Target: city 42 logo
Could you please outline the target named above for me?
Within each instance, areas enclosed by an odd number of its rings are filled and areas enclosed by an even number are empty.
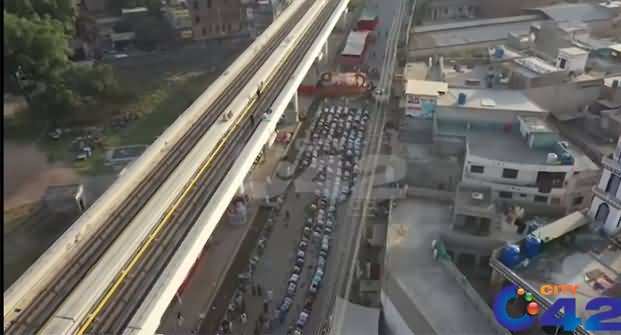
[[[501,290],[496,297],[493,306],[494,313],[498,322],[504,327],[511,331],[517,332],[531,329],[537,320],[541,327],[561,327],[566,331],[575,331],[580,324],[587,331],[621,331],[621,299],[610,297],[596,297],[591,299],[586,303],[585,310],[597,312],[584,321],[576,315],[576,298],[559,298],[547,309],[542,312],[538,303],[534,301],[533,294],[515,286],[507,286]],[[577,291],[577,285],[542,285],[539,290],[541,294],[558,296],[560,293],[576,295]],[[508,308],[515,299],[522,299],[526,308],[520,313],[510,313]]]

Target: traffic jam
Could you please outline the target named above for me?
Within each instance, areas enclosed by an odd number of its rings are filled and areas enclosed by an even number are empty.
[[[360,172],[359,164],[363,148],[366,143],[365,137],[369,114],[367,109],[332,105],[320,109],[308,138],[301,150],[296,173],[306,179],[303,185],[312,185],[311,189],[306,190],[296,186],[296,192],[310,194],[311,201],[305,205],[304,222],[301,227],[289,270],[287,274],[286,289],[279,290],[281,297],[273,297],[273,291],[265,292],[268,297],[254,329],[254,334],[263,333],[284,333],[286,328],[287,334],[302,335],[313,311],[313,306],[323,286],[331,251],[337,243],[335,236],[337,221],[337,207],[351,195],[355,181]],[[280,196],[276,201],[275,211],[265,225],[249,262],[247,271],[239,275],[240,288],[231,301],[231,312],[239,309],[245,287],[251,286],[254,296],[253,276],[273,229],[276,218],[285,212],[286,221],[290,219],[290,211],[283,205],[284,199]],[[233,316],[229,315],[223,321],[222,333],[233,333],[232,326],[225,326]],[[242,318],[248,318],[244,309]],[[248,328],[250,334],[253,329]]]

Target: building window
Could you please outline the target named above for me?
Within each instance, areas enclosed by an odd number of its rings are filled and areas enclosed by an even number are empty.
[[[196,24],[200,23],[200,16],[195,16],[195,22]]]
[[[573,204],[574,206],[581,205],[583,201],[584,198],[581,196],[577,197],[573,199]]]
[[[560,198],[555,197],[551,198],[550,203],[550,204],[555,205],[560,205]]]
[[[507,199],[511,199],[512,197],[512,192],[502,191],[499,192],[499,197],[502,198]]]
[[[227,27],[228,32],[232,32],[232,24],[229,23]]]
[[[475,165],[471,165],[470,168],[470,172],[473,173],[484,173],[484,168],[483,166]]]
[[[529,195],[522,193],[521,192],[520,197],[526,198],[524,197],[526,197]]]
[[[610,194],[614,196],[615,196],[618,190],[619,186],[621,182],[621,177],[611,173],[611,174],[610,178],[606,187],[606,193]]]
[[[503,169],[502,178],[516,179],[518,174],[518,170],[512,169]]]
[[[212,0],[207,0],[207,8],[211,8],[212,4]]]
[[[194,9],[196,9],[196,11],[199,7],[199,5],[198,1],[194,1],[193,4]]]
[[[536,202],[547,203],[548,199],[549,198],[545,196],[541,196],[537,195],[534,197],[534,201]]]
[[[567,60],[563,58],[559,58],[559,68],[564,69],[565,69],[567,61]]]
[[[215,26],[215,32],[218,33],[220,32],[220,26],[221,25],[217,24]]]
[[[604,203],[603,203],[601,204],[600,204],[597,210],[595,217],[595,221],[602,223],[604,223],[609,213],[609,208],[608,204]]]
[[[207,29],[204,27],[202,27],[202,35],[205,36],[206,36],[207,32]]]

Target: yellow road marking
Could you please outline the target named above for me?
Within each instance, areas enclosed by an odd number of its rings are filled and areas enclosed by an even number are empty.
[[[101,312],[124,281],[128,274],[143,256],[145,252],[158,234],[169,222],[175,212],[187,196],[198,180],[211,164],[215,156],[219,153],[227,139],[231,136],[233,130],[237,129],[241,121],[251,108],[257,101],[257,97],[255,94],[252,99],[246,106],[241,115],[236,119],[236,123],[232,127],[228,129],[224,136],[220,139],[216,148],[205,162],[201,168],[169,210],[165,216],[138,251],[132,258],[130,262],[105,295],[96,306],[92,313],[89,314],[87,319],[78,330],[77,335],[84,335]],[[274,75],[277,71],[273,71],[265,81],[269,85],[273,79]],[[289,48],[285,55],[285,59],[289,57],[294,48]],[[303,33],[300,38],[304,37]],[[280,44],[276,47],[280,48]],[[265,88],[267,85],[263,85]]]

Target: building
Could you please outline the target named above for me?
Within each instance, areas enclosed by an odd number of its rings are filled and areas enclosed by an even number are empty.
[[[425,23],[439,23],[463,19],[461,20],[475,18],[480,6],[479,2],[475,0],[442,0],[438,1],[432,1],[428,3],[425,9]]]
[[[340,57],[340,62],[342,65],[359,66],[364,63],[367,55],[369,40],[370,33],[367,31],[353,31],[348,35],[345,46],[342,51]]]
[[[407,80],[405,88],[405,112],[408,116],[424,118],[431,118],[434,109],[437,103],[438,97],[445,94],[448,90],[448,84],[444,82],[419,80]]]
[[[192,33],[193,39],[198,40],[213,39],[237,36],[243,34],[243,29],[242,20],[243,12],[241,0],[191,0],[188,5],[192,19]]]
[[[165,12],[165,17],[167,21],[176,33],[177,38],[182,39],[192,39],[192,22],[190,12],[188,9],[182,8],[178,8],[168,7]]]
[[[606,157],[602,160],[603,166],[603,172],[599,184],[592,188],[595,196],[592,202],[589,213],[597,225],[602,225],[607,234],[611,235],[621,231],[621,137],[619,137],[616,149],[612,155]]]
[[[562,140],[556,131],[545,120],[547,112],[534,103],[521,92],[511,90],[457,89],[439,97],[433,119],[434,146],[438,152],[463,156],[462,182],[491,188],[491,198],[509,206],[516,205],[526,208],[526,212],[551,215],[564,215],[576,209],[584,208],[589,203],[590,189],[598,180],[599,169],[590,159],[575,147]]]
[[[516,242],[520,247],[520,253],[508,251],[507,247],[502,247],[495,251],[490,263],[493,270],[491,285],[497,291],[511,284],[524,289],[533,295],[535,301],[542,309],[540,314],[551,306],[557,298],[554,294],[544,295],[541,289],[542,285],[578,285],[577,294],[574,295],[568,292],[561,293],[558,297],[570,297],[575,299],[575,316],[582,319],[582,324],[595,312],[584,308],[590,299],[601,296],[621,298],[620,274],[621,270],[621,236],[610,238],[603,236],[590,223],[590,218],[582,212],[577,212],[533,231],[528,244],[526,239]],[[546,334],[578,334],[582,335],[593,334],[618,334],[613,331],[605,331],[589,332],[579,325],[575,332],[564,331],[561,327],[557,329],[543,329]],[[525,311],[526,303],[519,299],[509,306]]]

